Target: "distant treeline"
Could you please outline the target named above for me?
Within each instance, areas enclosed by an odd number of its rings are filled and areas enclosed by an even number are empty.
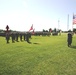
[[[10,36],[12,33],[15,34],[22,34],[23,35],[29,33],[32,35],[37,36],[50,36],[52,34],[49,32],[44,32],[38,31],[40,32],[33,32],[35,33],[30,32],[9,32]],[[0,32],[0,36],[1,36],[5,37],[6,33],[7,32],[2,32],[1,34]]]
[[[5,36],[5,33],[0,33],[0,36]]]
[[[29,32],[25,32],[17,31],[9,30],[9,34],[11,35],[11,33],[17,34],[16,33],[24,35],[24,34],[29,33],[32,35],[37,36],[46,36],[55,35],[59,35],[57,34],[61,31],[56,31],[56,28],[50,32],[50,29],[49,31],[45,30],[41,31]],[[4,36],[3,37],[6,35],[6,31],[1,29],[0,30],[0,36]],[[76,33],[76,29],[74,27],[73,32]],[[62,31],[62,33],[67,33],[69,31]]]

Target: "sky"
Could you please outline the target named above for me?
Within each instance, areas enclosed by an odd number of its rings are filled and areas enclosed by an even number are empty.
[[[55,28],[63,30],[63,31],[71,29],[72,31],[72,28],[76,28],[76,25],[72,25],[73,19],[73,14],[76,14],[76,0],[0,0],[0,29],[4,29],[5,30],[7,24],[11,30],[24,31],[29,31],[29,30],[33,23],[33,29],[34,27],[35,31],[42,31],[43,29],[48,30],[50,28],[54,29]],[[69,18],[68,16],[69,14]]]

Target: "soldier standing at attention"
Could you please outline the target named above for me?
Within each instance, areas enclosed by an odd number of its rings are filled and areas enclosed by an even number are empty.
[[[22,41],[22,33],[20,33],[20,41]]]
[[[15,33],[13,32],[11,33],[12,43],[16,42],[15,41]]]
[[[29,33],[26,33],[26,40],[29,44]]]
[[[9,33],[6,33],[6,42],[9,43],[10,38]]]
[[[7,24],[6,29],[6,35],[5,33],[7,42],[8,44],[9,42],[10,37],[9,32],[9,26]]]
[[[72,33],[69,29],[67,37],[68,47],[70,47],[72,43]]]
[[[19,41],[18,40],[18,36],[19,36],[18,32],[16,32],[15,37],[17,39],[15,39],[18,43]]]

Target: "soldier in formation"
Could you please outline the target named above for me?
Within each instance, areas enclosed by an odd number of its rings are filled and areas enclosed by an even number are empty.
[[[30,43],[29,39],[31,38],[31,34],[29,33],[22,33],[14,32],[9,33],[11,34],[7,33],[6,34],[6,39],[8,44],[11,36],[12,43],[19,42],[19,37],[20,39],[20,41],[28,41],[26,42]]]
[[[9,43],[10,37],[10,35],[7,31],[6,36],[6,43]]]

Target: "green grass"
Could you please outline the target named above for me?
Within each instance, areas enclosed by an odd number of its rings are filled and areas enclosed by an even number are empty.
[[[9,44],[6,44],[6,41],[4,37],[0,37],[0,75],[76,75],[76,33],[73,37],[72,47],[67,47],[67,34],[63,34],[60,36],[49,36],[51,37],[45,36],[32,36],[32,39],[30,39],[31,43],[31,44],[26,43],[28,42],[19,42],[13,43],[12,44],[11,39]]]

